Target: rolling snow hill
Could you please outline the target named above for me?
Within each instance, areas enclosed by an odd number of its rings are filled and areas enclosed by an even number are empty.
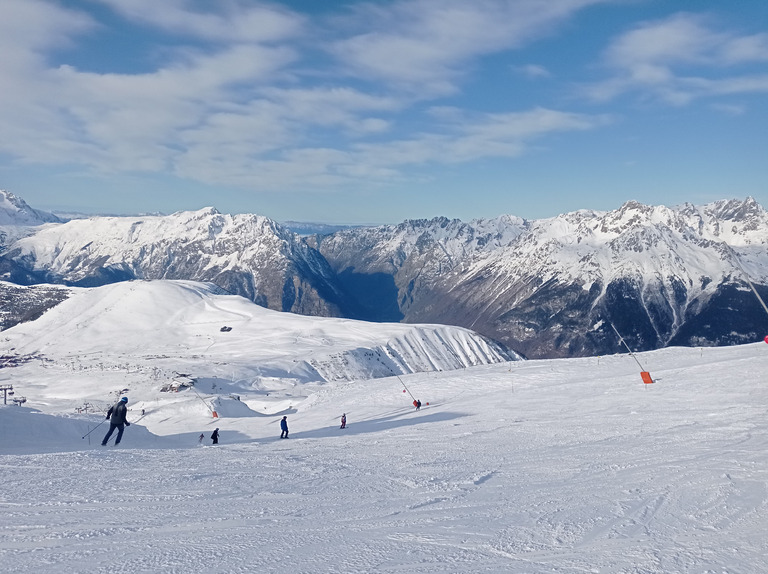
[[[244,298],[227,294],[212,284],[178,281],[131,281],[94,288],[70,288],[74,294],[35,320],[6,330],[0,338],[0,354],[19,362],[43,363],[46,372],[55,374],[45,394],[67,397],[69,411],[89,401],[106,402],[110,393],[128,388],[145,396],[164,397],[159,389],[184,373],[200,380],[196,388],[212,395],[205,401],[192,395],[192,404],[207,410],[213,401],[232,403],[231,396],[251,392],[271,397],[272,402],[298,384],[383,377],[409,373],[459,369],[475,365],[496,363],[519,358],[495,343],[465,329],[438,325],[372,324],[347,319],[315,318],[267,310]],[[119,388],[101,386],[97,381],[113,381],[119,372]],[[31,366],[27,364],[13,370],[14,376]]]

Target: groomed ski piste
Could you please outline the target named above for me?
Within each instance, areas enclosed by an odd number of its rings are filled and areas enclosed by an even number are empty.
[[[408,325],[375,325],[262,312],[190,283],[135,284],[131,295],[112,289],[86,290],[36,320],[1,333],[2,355],[19,357],[17,366],[0,368],[0,383],[14,385],[14,394],[0,410],[0,572],[337,573],[765,573],[768,567],[768,346],[763,342],[728,348],[672,348],[635,355],[657,382],[643,385],[637,362],[627,354],[577,359],[510,361],[489,357],[483,364],[448,366],[449,349],[469,348],[461,361],[478,360],[481,344],[464,331],[407,331]],[[423,363],[396,376],[363,375],[369,364],[384,361],[388,342],[413,349],[415,339],[422,341]],[[108,427],[103,412],[122,394],[129,397],[129,422],[120,446],[99,446]],[[173,393],[159,389],[182,373],[198,379],[194,386]],[[291,438],[280,441],[279,419],[287,415]],[[426,332],[465,342],[440,346]],[[390,360],[407,368],[410,360],[390,350]],[[250,338],[242,334],[254,320],[261,326]],[[213,428],[220,428],[220,445],[210,446]],[[175,309],[173,321],[157,309],[169,306]],[[144,312],[154,314],[152,329],[146,330]],[[99,412],[75,412],[86,402]],[[347,414],[347,429],[338,429],[341,413]],[[424,406],[417,412],[410,403],[418,397]],[[22,395],[28,400],[19,407],[10,403]],[[205,332],[200,319],[211,318]]]

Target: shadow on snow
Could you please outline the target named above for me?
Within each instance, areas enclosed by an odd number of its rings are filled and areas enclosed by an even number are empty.
[[[396,428],[451,420],[466,416],[464,413],[450,412],[426,413],[414,411],[410,409],[406,412],[355,422],[348,422],[346,429],[341,429],[336,425],[310,430],[302,430],[290,433],[291,438],[321,438],[344,435],[374,433],[391,430]]]

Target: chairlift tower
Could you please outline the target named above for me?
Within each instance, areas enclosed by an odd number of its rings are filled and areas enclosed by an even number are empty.
[[[7,405],[7,397],[9,393],[11,390],[10,394],[13,395],[13,386],[10,384],[3,384],[1,385],[0,386],[0,391],[3,391],[4,397],[4,405]]]

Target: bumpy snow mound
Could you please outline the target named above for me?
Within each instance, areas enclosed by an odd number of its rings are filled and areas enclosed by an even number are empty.
[[[16,453],[38,453],[76,451],[99,445],[110,428],[103,413],[61,416],[47,414],[37,409],[0,404],[0,435],[3,439],[0,451],[5,454]],[[130,436],[133,444],[140,444],[145,447],[158,446],[157,438],[144,427],[140,425],[132,425],[124,429]],[[166,447],[174,446],[175,442],[171,440],[164,443]],[[113,446],[116,430],[110,438],[110,446]]]
[[[79,368],[97,363],[103,369],[141,369],[148,365],[194,363],[197,375],[217,362],[237,365],[230,378],[278,377],[298,382],[345,380],[418,372],[451,370],[475,365],[490,364],[520,358],[502,347],[466,329],[434,325],[375,324],[343,319],[316,318],[271,311],[238,296],[226,295],[215,285],[183,281],[133,281],[74,291],[71,297],[32,322],[18,325],[6,331],[6,352],[24,356],[44,356],[46,360]]]

